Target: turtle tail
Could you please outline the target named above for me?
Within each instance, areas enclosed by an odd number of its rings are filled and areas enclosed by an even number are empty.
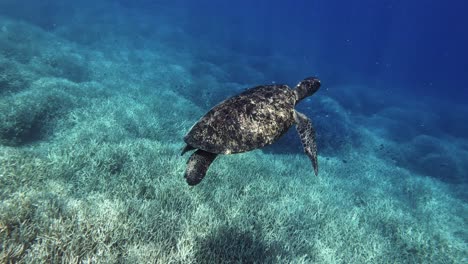
[[[185,176],[187,183],[192,186],[196,185],[202,181],[205,176],[208,169],[211,164],[217,156],[217,154],[212,153],[199,149],[193,153],[187,162],[187,166]]]

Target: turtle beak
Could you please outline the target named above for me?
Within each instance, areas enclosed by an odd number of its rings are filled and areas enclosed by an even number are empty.
[[[311,89],[313,92],[314,94],[321,86],[321,81],[316,77],[310,77],[306,79],[309,82],[310,86],[312,89]]]
[[[313,94],[319,89],[321,85],[321,81],[316,77],[308,77],[301,82],[300,85],[305,86],[308,95],[312,95]]]

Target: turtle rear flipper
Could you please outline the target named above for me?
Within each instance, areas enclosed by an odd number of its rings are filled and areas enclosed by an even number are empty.
[[[182,150],[181,152],[181,156],[183,156],[186,152],[196,149],[196,148],[187,144]]]
[[[318,175],[318,166],[317,149],[315,135],[315,129],[313,128],[311,120],[307,118],[304,114],[295,111],[294,117],[296,122],[296,128],[299,134],[305,152],[311,161],[314,169],[315,175]]]
[[[211,153],[203,150],[199,149],[193,153],[187,162],[187,166],[185,176],[187,183],[192,186],[197,184],[201,182],[201,181],[205,176],[208,169],[211,164],[217,156],[217,154]]]

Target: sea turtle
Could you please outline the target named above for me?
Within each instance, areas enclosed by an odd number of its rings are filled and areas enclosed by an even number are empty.
[[[184,138],[186,145],[181,154],[182,155],[188,151],[197,149],[188,160],[185,175],[186,180],[189,185],[196,185],[203,179],[210,165],[214,161],[218,154],[231,154],[245,152],[271,144],[287,132],[290,127],[295,124],[303,145],[304,151],[312,162],[315,175],[318,175],[317,149],[315,139],[315,131],[310,120],[303,114],[294,109],[295,105],[303,99],[315,93],[320,87],[320,80],[315,77],[309,77],[300,82],[293,90],[286,85],[263,85],[251,88],[218,104],[209,111],[197,122],[193,126]]]

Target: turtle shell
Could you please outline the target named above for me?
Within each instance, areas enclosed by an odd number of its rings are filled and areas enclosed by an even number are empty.
[[[227,154],[244,152],[259,148],[272,143],[284,134],[291,127],[294,122],[294,108],[296,101],[296,97],[293,91],[286,85],[264,85],[249,89],[238,95],[230,98],[217,105],[208,112],[195,124],[184,138],[185,142],[192,147],[216,154]]]

